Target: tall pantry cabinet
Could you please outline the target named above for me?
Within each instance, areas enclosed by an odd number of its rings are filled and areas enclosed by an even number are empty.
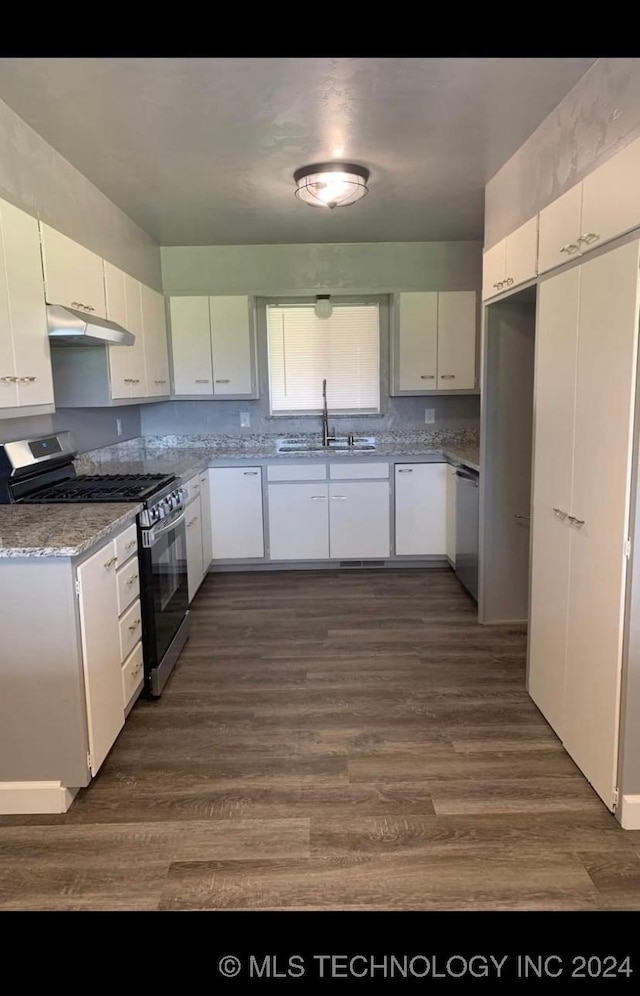
[[[634,241],[543,282],[539,285],[534,428],[534,473],[532,507],[532,561],[528,691],[575,761],[610,810],[616,806],[620,701],[628,547],[638,331],[640,242]]]

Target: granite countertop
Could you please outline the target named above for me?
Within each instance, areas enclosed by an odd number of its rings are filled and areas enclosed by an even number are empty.
[[[47,557],[74,557],[87,551],[112,533],[132,523],[142,506],[134,503],[95,503],[91,504],[0,505],[0,558]]]
[[[471,444],[447,445],[443,447],[443,453],[450,463],[457,465],[460,464],[470,468],[480,473],[480,468],[479,443]]]

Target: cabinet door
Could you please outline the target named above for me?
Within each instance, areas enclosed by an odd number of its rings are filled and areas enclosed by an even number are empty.
[[[175,395],[198,395],[209,396],[213,395],[210,324],[209,319],[209,298],[201,296],[197,297],[170,297],[171,345],[173,364],[173,389]]]
[[[0,206],[0,409],[17,407],[18,402],[17,381],[15,366],[9,298],[6,276],[5,258],[2,233],[2,219]]]
[[[539,212],[538,272],[542,273],[560,265],[579,252],[580,246],[577,239],[580,234],[583,186],[580,182]]]
[[[533,478],[531,537],[531,573],[528,654],[528,690],[535,703],[558,735],[562,738],[564,729],[564,690],[566,674],[566,647],[571,528],[568,518],[572,505],[572,470],[574,435],[580,278],[582,268],[578,267],[542,282],[539,287],[536,335]]]
[[[188,596],[190,603],[201,584],[204,575],[203,564],[202,527],[201,502],[198,495],[186,508],[186,543],[188,586]]]
[[[264,541],[261,467],[239,468],[214,468],[209,470],[213,559],[229,559],[264,558]]]
[[[504,288],[504,283],[506,276],[506,240],[505,238],[484,253],[483,258],[483,300],[490,298],[501,292]]]
[[[538,230],[538,216],[536,215],[508,236],[506,242],[506,253],[505,276],[507,286],[511,287],[535,278],[537,270]]]
[[[148,397],[164,396],[170,394],[168,350],[164,295],[141,283],[141,306],[147,392]]]
[[[476,379],[476,293],[472,292],[442,292],[438,294],[438,304],[437,387],[442,390],[474,389]]]
[[[236,395],[252,395],[253,391],[251,331],[249,300],[246,296],[218,296],[209,298],[213,376],[213,392],[215,396]]]
[[[201,509],[203,571],[206,575],[213,557],[211,522],[210,490],[209,477],[208,471],[205,471],[200,474],[200,495]]]
[[[9,326],[11,330],[17,380],[17,399],[19,407],[52,404],[54,400],[52,373],[43,290],[38,222],[31,216],[9,204],[1,202],[0,219],[4,249],[4,269],[8,294]],[[0,398],[5,392],[0,387]]]
[[[127,329],[135,335],[135,343],[131,346],[121,348],[127,349],[127,357],[131,379],[131,397],[145,397],[147,392],[144,347],[144,332],[142,319],[141,286],[140,282],[128,274],[125,274],[125,294],[127,317]]]
[[[68,306],[101,318],[106,318],[106,307],[102,258],[61,233],[41,222],[42,252],[46,299],[48,303]]]
[[[638,291],[639,245],[637,241],[587,262],[581,269],[572,513],[576,520],[572,527],[567,649],[566,704],[563,739],[566,748],[607,806],[612,807],[616,777],[626,568],[625,543],[628,536],[630,486],[638,324]]]
[[[91,767],[92,775],[96,774],[124,724],[116,571],[115,541],[110,541],[77,569],[82,644]]]
[[[581,251],[585,252],[640,225],[640,186],[638,179],[640,172],[640,140],[636,140],[614,156],[586,177],[582,184],[582,220],[579,234]]]
[[[398,387],[400,391],[421,391],[437,389],[437,350],[438,294],[434,292],[410,292],[400,294],[398,304]]]
[[[329,487],[329,556],[334,559],[367,558],[388,558],[390,553],[390,510],[388,481],[331,483]]]
[[[456,555],[456,467],[449,465],[447,469],[446,498],[446,555],[451,564],[455,567]]]
[[[329,489],[327,483],[292,483],[268,485],[270,560],[310,560],[329,559],[329,518],[328,499]]]
[[[124,346],[109,346],[110,395],[112,399],[132,398],[132,381],[134,374],[132,360],[132,347]],[[125,276],[124,271],[104,260],[104,273],[106,306],[107,318],[127,329],[128,324],[125,288]]]
[[[447,464],[442,463],[426,464],[398,464],[395,469],[395,555],[446,555],[446,492]]]

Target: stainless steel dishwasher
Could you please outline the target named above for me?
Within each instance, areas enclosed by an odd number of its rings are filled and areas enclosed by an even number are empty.
[[[464,467],[457,467],[456,472],[456,557],[455,570],[459,580],[477,602],[478,596],[478,554],[479,532],[479,473]]]

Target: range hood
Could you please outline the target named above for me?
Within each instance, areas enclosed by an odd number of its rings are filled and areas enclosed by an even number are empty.
[[[133,334],[114,322],[60,305],[47,305],[47,320],[49,341],[52,346],[103,345],[133,345],[135,338]]]

